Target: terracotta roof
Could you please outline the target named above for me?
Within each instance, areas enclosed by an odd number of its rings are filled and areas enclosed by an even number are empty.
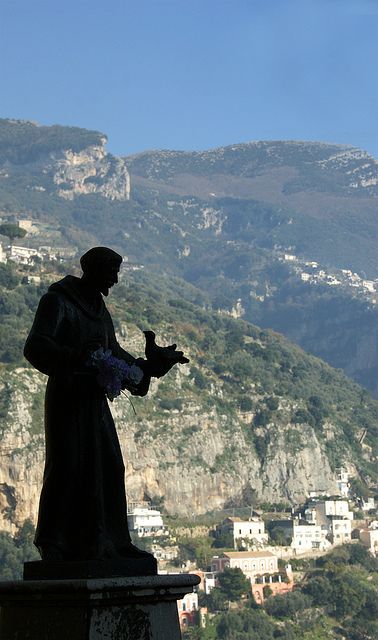
[[[246,551],[242,552],[224,552],[223,556],[236,559],[241,558],[254,558],[273,557],[277,557],[272,553],[268,551]]]

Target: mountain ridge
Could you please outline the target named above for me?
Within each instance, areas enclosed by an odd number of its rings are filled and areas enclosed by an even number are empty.
[[[121,174],[117,173],[118,159],[105,152],[106,137],[96,132],[60,127],[38,127],[0,120],[0,133],[5,130],[9,141],[13,140],[19,163],[2,162],[0,142],[0,208],[6,216],[28,217],[40,224],[40,233],[29,234],[21,243],[37,246],[53,243],[85,250],[92,244],[109,244],[133,262],[166,274],[174,274],[210,294],[213,307],[229,311],[240,303],[245,319],[287,334],[306,349],[327,359],[333,366],[340,366],[374,392],[378,394],[378,373],[369,360],[364,368],[361,356],[367,349],[371,324],[375,316],[374,297],[357,299],[353,287],[342,292],[335,285],[333,294],[322,286],[307,284],[301,280],[301,273],[282,263],[284,253],[296,255],[302,263],[314,261],[330,272],[344,269],[361,274],[362,279],[373,280],[378,278],[376,250],[378,240],[377,189],[375,183],[378,163],[374,158],[352,146],[312,142],[310,147],[303,141],[273,143],[260,141],[223,147],[215,152],[178,152],[188,174],[182,177],[182,164],[172,160],[172,151],[165,152],[164,164],[151,171],[160,157],[156,151],[153,164],[148,152],[122,160]],[[340,334],[344,329],[337,318],[331,318],[336,306],[341,317],[350,318],[346,342]],[[63,149],[51,159],[51,147],[58,140]],[[49,160],[49,166],[34,160],[41,150]],[[334,344],[344,345],[345,353],[335,353]],[[58,158],[64,166],[48,168]],[[216,153],[215,164],[207,162],[211,153]],[[90,150],[94,146],[102,151],[96,155]],[[77,145],[75,153],[71,153],[72,140]],[[220,166],[224,173],[213,179]],[[300,314],[291,313],[300,304]],[[316,320],[306,325],[306,316]],[[357,187],[349,186],[357,178]]]

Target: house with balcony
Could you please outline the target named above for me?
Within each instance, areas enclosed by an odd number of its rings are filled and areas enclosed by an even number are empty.
[[[268,551],[246,551],[238,552],[225,552],[219,556],[213,556],[211,563],[211,572],[222,572],[226,567],[235,568],[239,568],[252,583],[256,580],[257,576],[261,576],[264,574],[273,574],[278,573],[278,557]]]

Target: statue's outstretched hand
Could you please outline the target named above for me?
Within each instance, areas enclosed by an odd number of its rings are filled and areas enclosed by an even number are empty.
[[[185,357],[182,351],[177,351],[177,345],[173,344],[165,347],[158,346],[155,341],[155,333],[152,331],[144,331],[146,343],[145,352],[149,368],[150,375],[153,377],[159,378],[163,376],[176,364],[185,364],[189,362],[189,359]]]

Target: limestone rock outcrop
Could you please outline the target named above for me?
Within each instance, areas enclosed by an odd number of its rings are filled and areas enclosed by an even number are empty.
[[[75,195],[83,195],[96,193],[112,200],[128,200],[130,196],[130,177],[124,160],[106,153],[103,145],[93,145],[80,152],[74,152],[70,150],[64,150],[61,155],[54,156],[51,167],[54,182],[59,188],[58,192],[60,196],[69,199],[73,199]]]
[[[271,502],[288,501],[295,503],[304,499],[310,490],[322,489],[332,493],[336,490],[335,481],[325,450],[311,427],[302,425],[301,445],[288,450],[286,434],[290,426],[277,428],[272,424],[271,441],[263,464],[248,440],[243,422],[237,415],[223,415],[215,407],[206,407],[199,403],[187,403],[182,411],[174,410],[157,413],[159,382],[154,382],[149,399],[136,399],[136,417],[125,397],[118,398],[111,406],[115,419],[126,466],[126,486],[129,500],[138,501],[146,497],[163,499],[167,512],[187,516],[245,502],[248,490],[259,500]],[[8,404],[3,415],[0,466],[0,530],[14,531],[28,517],[35,522],[42,479],[44,456],[43,415],[43,397],[46,378],[29,368],[18,368],[11,371],[3,370],[0,382],[2,394]],[[171,374],[176,377],[174,384],[179,388],[190,373],[183,369]]]

